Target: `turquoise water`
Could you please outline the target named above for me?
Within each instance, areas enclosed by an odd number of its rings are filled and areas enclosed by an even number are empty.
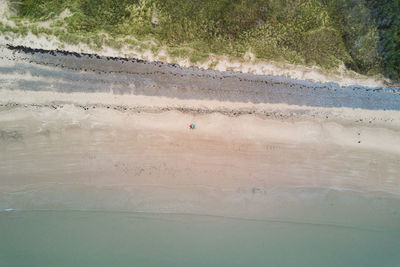
[[[337,225],[237,219],[220,217],[187,215],[155,215],[139,213],[118,212],[60,211],[14,211],[0,213],[0,266],[7,266],[398,266],[400,259],[400,231],[393,229],[364,229]]]

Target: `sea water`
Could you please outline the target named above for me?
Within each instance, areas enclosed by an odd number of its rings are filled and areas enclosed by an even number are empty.
[[[326,196],[326,189],[312,189],[298,194],[299,198],[279,207],[284,210],[266,213],[253,217],[220,215],[142,212],[102,210],[39,210],[35,211],[10,209],[0,212],[0,266],[399,266],[400,258],[400,201],[380,194],[366,196],[355,192],[331,190]],[[321,190],[325,192],[325,198],[315,197]],[[273,201],[280,202],[277,194]]]

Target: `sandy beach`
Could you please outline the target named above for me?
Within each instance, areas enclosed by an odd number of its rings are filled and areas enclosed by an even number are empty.
[[[31,187],[56,187],[60,184],[103,187],[108,186],[151,186],[177,189],[190,186],[194,189],[258,195],[276,186],[307,187],[318,187],[369,192],[382,192],[399,195],[400,132],[400,90],[393,88],[341,87],[334,84],[316,84],[278,77],[233,73],[221,73],[160,63],[57,52],[2,47],[0,106],[1,112],[2,162],[0,166],[3,175],[2,188],[9,190],[27,190]],[[12,202],[2,201],[2,208],[22,208]],[[47,208],[45,202],[37,206],[33,203],[34,208]],[[196,123],[196,130],[189,130],[189,123]],[[119,208],[131,210],[128,204]],[[47,176],[43,172],[54,173]]]
[[[0,211],[124,211],[154,214],[188,214],[326,225],[349,228],[400,231],[400,92],[398,88],[351,86],[343,87],[334,83],[321,84],[279,77],[186,68],[164,63],[2,46],[0,53]],[[191,122],[197,126],[195,130],[188,129]]]

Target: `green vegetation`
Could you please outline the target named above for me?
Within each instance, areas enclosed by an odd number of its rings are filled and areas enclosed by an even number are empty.
[[[392,0],[384,0],[376,1],[368,0],[368,6],[371,11],[371,17],[374,18],[374,22],[379,32],[379,43],[378,50],[383,59],[385,72],[389,77],[400,80],[400,8],[400,1]]]
[[[65,42],[72,43],[84,42],[98,48],[105,44],[118,48],[122,47],[120,40],[124,37],[128,46],[157,51],[160,46],[165,46],[170,55],[176,57],[188,57],[193,62],[207,60],[209,54],[225,55],[242,58],[249,49],[259,60],[274,60],[306,65],[318,65],[327,69],[335,69],[343,62],[348,68],[364,74],[372,74],[383,73],[392,79],[400,79],[400,5],[398,0],[222,0],[69,0],[11,0],[12,5],[18,11],[14,21],[30,20],[35,22],[53,19],[68,7],[72,15],[62,20],[57,20],[51,24],[51,29],[29,28],[35,34],[43,33],[55,35]],[[15,31],[1,24],[0,31]],[[105,37],[104,33],[112,38]]]

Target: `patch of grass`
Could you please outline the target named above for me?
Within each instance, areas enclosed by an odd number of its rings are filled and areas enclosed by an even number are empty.
[[[64,21],[59,19],[55,21],[50,24],[50,27],[60,27],[64,26]]]
[[[96,48],[100,49],[103,45],[104,41],[104,36],[100,35],[95,35],[91,38],[87,38],[89,42],[90,39],[96,47]]]
[[[122,43],[122,42],[113,38],[108,38],[104,40],[104,43],[108,46],[112,47],[116,49],[121,49],[123,44]]]
[[[138,45],[138,46],[144,50],[148,50],[150,47],[147,43],[143,42],[139,42]]]
[[[189,57],[192,51],[191,49],[187,48],[169,48],[167,51],[170,56],[177,58],[185,58]]]
[[[153,54],[157,54],[159,52],[160,48],[160,47],[156,45],[152,45],[151,44],[150,49]]]
[[[200,63],[204,62],[209,58],[209,54],[207,53],[196,51],[194,51],[190,54],[189,59],[191,63],[195,63],[200,62]]]
[[[218,60],[215,60],[211,62],[208,67],[211,69],[214,69],[217,65],[219,62]]]
[[[124,41],[125,43],[130,45],[134,47],[139,45],[139,42],[135,40],[131,39],[127,38],[129,39],[127,39]]]
[[[59,40],[68,44],[77,45],[81,42],[81,38],[78,35],[69,33],[67,32],[63,32],[58,36]]]
[[[0,32],[7,33],[13,33],[18,35],[25,36],[28,34],[28,27],[27,27],[23,25],[19,27],[11,27],[11,26],[0,23]]]

